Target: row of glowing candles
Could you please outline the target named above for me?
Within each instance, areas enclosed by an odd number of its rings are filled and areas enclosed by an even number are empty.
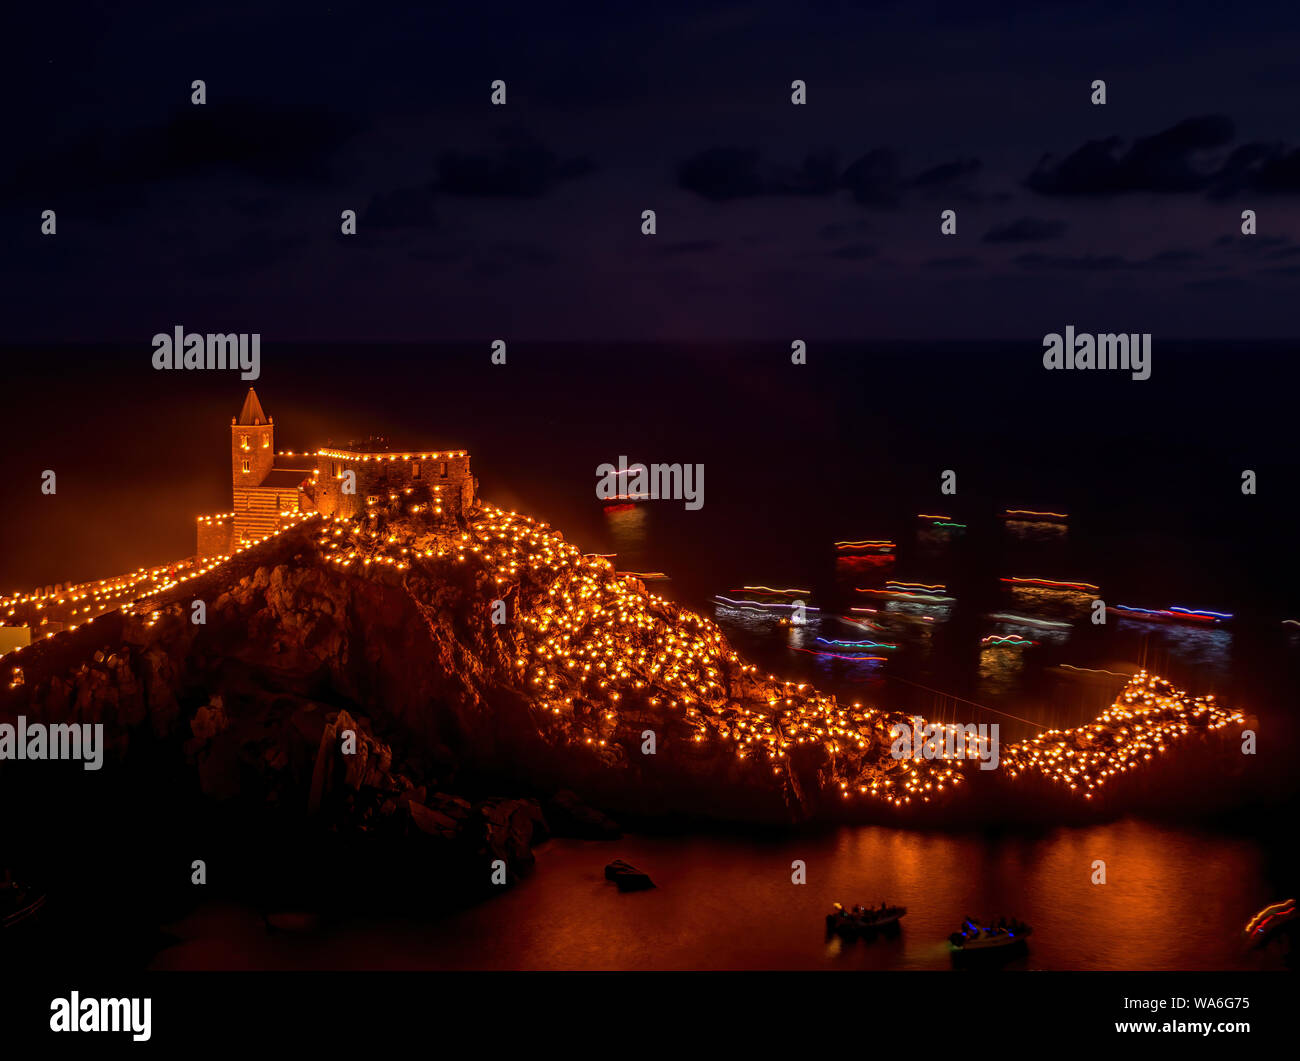
[[[753,676],[756,668],[741,662],[716,625],[620,578],[606,558],[586,555],[526,517],[490,508],[488,518],[474,526],[477,558],[496,569],[496,583],[521,582],[521,564],[533,579],[536,606],[521,618],[530,635],[518,650],[516,666],[550,713],[577,720],[575,701],[591,704],[596,725],[583,739],[589,744],[608,745],[625,703],[641,701],[654,708],[666,702],[694,731],[695,742],[730,741],[738,758],[765,760],[778,775],[799,746],[820,744],[835,761],[835,774],[857,774],[838,781],[842,794],[873,796],[901,806],[916,800],[924,802],[960,781],[963,760],[982,755],[981,739],[947,725],[958,758],[893,760],[885,769],[868,752],[888,739],[890,715],[854,704],[849,708],[805,685],[769,678],[750,687],[763,693],[758,698],[739,696],[728,680],[737,675]],[[1072,730],[1052,730],[1001,753],[1009,776],[1036,773],[1091,798],[1110,778],[1137,767],[1194,730],[1213,731],[1244,720],[1240,713],[1219,707],[1212,697],[1192,700],[1158,678],[1139,671],[1118,702],[1091,725]]]
[[[980,738],[966,736],[961,727],[947,726],[959,758],[884,760],[871,753],[889,739],[890,715],[856,704],[848,707],[804,684],[757,678],[755,666],[741,662],[716,624],[643,589],[617,573],[607,558],[584,554],[543,523],[487,505],[472,531],[438,536],[421,550],[408,530],[377,529],[374,510],[362,521],[337,517],[325,521],[317,541],[333,563],[392,566],[403,571],[418,561],[446,558],[484,565],[496,587],[514,585],[524,606],[518,618],[527,635],[516,641],[516,667],[544,710],[577,721],[575,700],[594,705],[595,726],[583,727],[585,744],[607,746],[626,701],[676,710],[697,743],[728,742],[738,759],[763,762],[779,776],[800,746],[820,746],[830,757],[842,796],[870,796],[900,806],[929,799],[960,783],[963,760],[981,755]],[[1158,678],[1139,671],[1116,704],[1090,725],[1071,730],[1052,730],[1002,751],[1002,764],[1011,778],[1034,772],[1091,798],[1109,779],[1140,766],[1195,729],[1213,731],[1243,720],[1241,714],[1219,707],[1212,697],[1191,700]],[[177,576],[162,569],[137,573],[138,580],[155,582],[132,610],[148,611],[150,599],[217,568],[265,537]],[[317,514],[289,516],[280,533]],[[748,680],[744,690],[732,685],[739,678]]]

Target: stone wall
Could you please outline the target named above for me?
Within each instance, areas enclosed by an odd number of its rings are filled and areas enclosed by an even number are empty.
[[[200,517],[197,526],[196,554],[200,559],[228,555],[232,552],[232,545],[234,526],[232,514],[223,516]]]
[[[234,489],[234,534],[232,544],[237,545],[262,538],[279,530],[283,516],[297,513],[301,508],[298,488],[247,487]]]
[[[426,493],[436,512],[450,521],[462,517],[475,503],[475,486],[468,455],[440,453],[426,458],[408,459],[400,455],[395,459],[388,455],[346,458],[325,454],[318,456],[319,470],[314,489],[315,507],[325,515],[351,518],[366,512],[369,497],[387,502],[392,494],[410,490],[413,496],[424,497]],[[356,473],[356,494],[343,493],[343,473],[349,470]]]
[[[263,482],[274,466],[275,459],[273,425],[231,425],[232,485],[236,488],[258,485]],[[243,463],[247,459],[250,471],[243,471]]]

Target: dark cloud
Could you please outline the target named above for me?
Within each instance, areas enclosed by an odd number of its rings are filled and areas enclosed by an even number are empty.
[[[497,149],[473,153],[447,152],[438,161],[437,191],[450,195],[495,198],[535,198],[548,194],[561,182],[586,175],[595,169],[594,163],[584,156],[562,159],[527,132],[507,131],[499,135],[502,143]]]
[[[1215,115],[1190,118],[1156,134],[1138,139],[1125,151],[1121,150],[1122,140],[1118,137],[1089,141],[1061,161],[1053,163],[1050,156],[1044,158],[1024,182],[1031,190],[1050,196],[1108,196],[1129,192],[1182,193],[1206,190],[1211,187],[1216,174],[1197,165],[1199,155],[1226,146],[1233,136],[1235,126],[1227,116]]]
[[[269,181],[323,183],[328,177],[328,159],[361,129],[355,120],[320,108],[236,101],[188,107],[162,125],[113,136],[98,131],[85,133],[17,163],[7,190],[16,196],[36,192],[45,196],[83,189],[101,189],[164,180],[241,173]]]
[[[1058,163],[1045,157],[1024,183],[1039,194],[1058,196],[1107,196],[1130,192],[1173,194],[1203,192],[1213,199],[1225,199],[1239,194],[1300,195],[1300,148],[1289,148],[1281,143],[1252,142],[1234,147],[1216,170],[1210,160],[1234,138],[1234,123],[1224,115],[1192,117],[1154,135],[1137,139],[1127,151],[1121,150],[1122,141],[1119,137],[1089,141]]]
[[[1048,241],[1059,238],[1065,233],[1067,226],[1064,221],[1053,219],[1042,219],[1031,217],[1023,217],[991,228],[984,236],[983,241],[987,243],[1016,243]]]
[[[584,157],[562,159],[527,132],[509,130],[499,134],[502,142],[498,149],[481,152],[446,152],[438,161],[436,179],[425,186],[401,188],[373,195],[361,219],[364,228],[386,230],[429,230],[437,227],[436,199],[439,194],[491,198],[535,198],[546,194],[563,181],[581,176],[594,170],[594,165]]]
[[[1142,259],[1134,259],[1115,254],[1101,255],[1048,255],[1040,253],[1027,253],[1016,256],[1012,262],[1021,268],[1043,271],[1066,272],[1111,272],[1125,270],[1174,272],[1189,269],[1205,257],[1198,252],[1180,249],[1170,249]]]
[[[792,195],[797,196],[815,196],[829,194],[836,189],[835,162],[829,153],[809,153],[801,167],[786,167],[765,163],[756,149],[717,147],[704,150],[689,158],[678,169],[677,180],[680,187],[716,202],[760,196]]]
[[[908,192],[956,196],[959,200],[970,201],[980,198],[969,186],[970,178],[982,167],[978,159],[966,159],[938,165],[911,177],[904,177],[897,153],[888,148],[876,148],[863,154],[839,172],[833,154],[825,151],[809,153],[799,167],[784,166],[766,162],[757,148],[714,147],[693,155],[677,169],[678,186],[716,202],[764,196],[823,196],[846,189],[856,204],[882,210],[897,206]],[[821,231],[828,238],[839,238],[846,233],[832,224]]]
[[[1300,194],[1300,149],[1288,149],[1280,144],[1251,143],[1241,146],[1233,151],[1216,177],[1210,194],[1213,198],[1222,199],[1242,193],[1275,194]]]
[[[909,181],[910,186],[917,188],[933,187],[937,188],[948,187],[973,175],[980,170],[982,163],[977,159],[966,159],[943,164],[933,167],[918,174]]]
[[[224,104],[193,106],[179,113],[161,130],[147,138],[143,158],[161,176],[191,176],[231,169],[269,180],[323,182],[329,158],[360,130],[360,122],[313,106],[291,106],[239,101]]]
[[[932,196],[942,196],[947,200],[959,203],[981,203],[985,197],[973,186],[973,177],[983,168],[979,159],[970,158],[944,163],[923,171],[905,182],[905,188]]]
[[[903,189],[899,171],[899,163],[896,153],[886,148],[877,148],[860,157],[846,168],[841,182],[850,192],[854,201],[860,205],[876,208],[887,208],[896,206],[900,201]]]

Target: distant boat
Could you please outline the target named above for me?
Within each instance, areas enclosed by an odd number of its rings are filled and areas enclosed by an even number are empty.
[[[1010,521],[1022,522],[1066,523],[1069,518],[1068,514],[1048,511],[1042,511],[1015,509],[1006,509],[1000,514],[1002,519]]]
[[[1014,589],[1027,589],[1060,593],[1095,593],[1100,589],[1097,585],[1084,582],[1025,577],[1002,577],[1000,581],[1008,584]]]
[[[1014,954],[1027,948],[1027,938],[1032,932],[1032,928],[1028,925],[1013,919],[1000,925],[983,926],[967,918],[960,931],[952,933],[948,939],[954,956],[979,953],[1002,954]]]
[[[891,552],[896,549],[896,543],[892,541],[883,539],[869,539],[867,540],[854,540],[838,541],[834,543],[837,551],[843,553],[861,552],[882,554]]]
[[[913,600],[924,603],[951,603],[955,598],[946,595],[946,586],[939,584],[923,584],[891,580],[886,582],[884,589],[854,587],[853,592],[881,598],[909,601]]]
[[[834,904],[832,912],[826,916],[827,931],[839,935],[844,938],[854,938],[897,927],[900,920],[907,912],[907,908],[903,906],[888,905],[872,908],[866,908],[859,905],[847,912],[839,902]]]
[[[1296,900],[1290,899],[1264,907],[1245,925],[1244,934],[1250,945],[1257,947],[1263,946],[1278,936],[1282,930],[1296,921],[1297,915]]]
[[[1107,610],[1121,617],[1138,621],[1164,623],[1184,623],[1204,625],[1217,625],[1233,618],[1233,614],[1172,606],[1167,609],[1144,609],[1121,605],[1109,605]]]

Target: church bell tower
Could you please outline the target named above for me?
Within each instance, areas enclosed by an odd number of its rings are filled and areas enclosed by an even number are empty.
[[[254,389],[250,387],[238,417],[231,422],[232,484],[234,488],[259,486],[273,468],[275,457],[272,420],[265,415]]]

